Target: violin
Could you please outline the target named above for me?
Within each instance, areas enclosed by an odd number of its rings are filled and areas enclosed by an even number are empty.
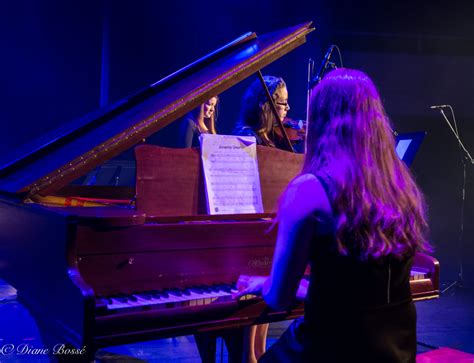
[[[305,140],[306,134],[306,120],[298,120],[287,117],[284,118],[283,124],[289,137],[291,142],[294,143],[302,142]]]
[[[304,142],[306,134],[306,120],[298,120],[287,117],[283,121],[283,125],[294,150],[297,152],[304,152]],[[274,127],[274,141],[277,147],[284,149],[288,149],[285,145],[283,132],[282,132],[280,127],[277,123]]]

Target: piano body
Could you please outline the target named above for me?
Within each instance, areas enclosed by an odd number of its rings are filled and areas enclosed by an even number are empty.
[[[206,215],[199,152],[194,149],[170,149],[147,145],[136,147],[137,171],[136,190],[91,186],[72,186],[67,184],[113,157],[130,148],[188,112],[212,96],[220,93],[305,42],[307,34],[313,30],[308,23],[259,37],[249,33],[117,104],[64,126],[57,132],[18,152],[0,170],[0,276],[18,290],[18,297],[36,320],[45,343],[68,343],[79,348],[85,347],[90,359],[102,347],[213,330],[239,327],[255,323],[290,319],[303,314],[303,305],[281,312],[268,311],[263,300],[254,298],[237,302],[229,298],[233,283],[239,274],[269,274],[276,232],[271,220],[278,196],[289,181],[296,175],[302,162],[302,155],[261,147],[257,148],[265,214],[213,216]],[[412,289],[415,300],[438,297],[439,266],[433,258],[419,254],[415,261]],[[127,206],[63,207],[34,202],[48,195],[62,196],[67,202],[71,196],[119,199],[132,199],[136,194],[136,204]]]

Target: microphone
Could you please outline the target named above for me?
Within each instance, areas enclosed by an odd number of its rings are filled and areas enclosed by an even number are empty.
[[[331,45],[325,55],[322,62],[317,74],[316,75],[312,80],[311,83],[313,86],[318,83],[321,79],[323,74],[327,67],[329,63],[330,58],[335,47],[334,45]]]
[[[432,109],[438,109],[450,107],[450,105],[433,105],[429,107]]]

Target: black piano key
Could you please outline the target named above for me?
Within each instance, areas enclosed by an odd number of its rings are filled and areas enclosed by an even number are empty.
[[[114,299],[118,301],[119,302],[123,303],[127,303],[128,301],[128,297],[125,295],[121,294],[118,294],[110,296],[111,299]]]
[[[145,292],[148,293],[154,298],[158,299],[162,297],[164,298],[168,298],[169,296],[169,295],[166,291],[160,290],[150,290]]]
[[[169,293],[163,290],[159,290],[160,297],[161,296],[165,298],[169,298]]]
[[[96,298],[96,308],[103,308],[110,304],[112,304],[112,301],[109,299],[101,296]]]
[[[137,297],[133,295],[128,295],[127,298],[129,301],[136,302],[138,301]]]
[[[96,305],[99,304],[104,304],[109,305],[113,303],[112,299],[110,297],[104,296],[97,296],[96,301]]]
[[[211,286],[205,285],[202,284],[202,285],[195,286],[201,289],[204,293],[212,293],[212,291],[210,287]]]
[[[164,291],[170,294],[171,295],[178,297],[181,297],[183,295],[181,291],[180,290],[176,288],[177,289],[165,289]]]
[[[205,291],[201,288],[196,286],[192,286],[187,289],[189,291],[197,294],[201,294],[201,296],[204,292]]]
[[[192,295],[191,294],[191,292],[187,289],[180,289],[183,295],[188,296]]]
[[[144,293],[135,293],[134,295],[145,300],[151,300],[153,298],[152,294],[143,292]]]
[[[232,285],[228,284],[222,284],[221,286],[221,290],[228,293],[231,293],[232,287]]]
[[[214,284],[210,286],[211,291],[216,292],[220,292],[222,288],[220,285],[221,284]]]

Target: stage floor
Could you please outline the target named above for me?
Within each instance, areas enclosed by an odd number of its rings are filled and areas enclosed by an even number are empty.
[[[474,354],[474,290],[469,287],[448,292],[439,299],[421,302],[417,302],[418,322],[418,353],[426,352],[435,347],[447,347],[469,353]],[[44,348],[36,324],[28,312],[15,298],[15,290],[0,280],[0,362],[50,362],[47,358],[40,355],[19,356],[2,353],[2,347],[11,344],[15,346],[26,343],[35,348]],[[100,350],[97,355],[98,361],[107,362],[183,362],[187,363],[200,362],[193,336],[180,337],[112,347]],[[289,322],[271,324],[267,344],[271,345],[282,334]],[[227,362],[227,356],[226,351],[219,339],[216,362]]]

